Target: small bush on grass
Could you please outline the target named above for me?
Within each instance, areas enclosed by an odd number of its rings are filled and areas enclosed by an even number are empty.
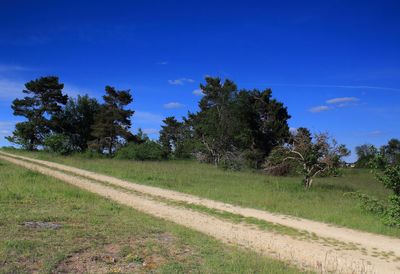
[[[383,218],[383,220],[385,224],[390,226],[399,227],[400,229],[400,196],[391,195],[389,198],[389,204],[387,209]]]
[[[50,151],[52,152],[59,153],[65,155],[70,153],[74,150],[70,142],[70,140],[68,136],[61,134],[54,134],[49,136],[44,139],[44,145],[45,149]]]
[[[165,157],[161,146],[157,142],[151,141],[147,141],[139,144],[135,143],[131,143],[120,149],[116,153],[115,158],[118,159],[141,160],[139,161],[150,160],[161,160]]]
[[[360,193],[356,192],[350,194],[357,197],[361,203],[361,207],[366,210],[373,213],[377,214],[381,216],[383,221],[385,225],[396,227],[400,227],[400,164],[392,165],[386,164],[383,168],[383,170],[379,170],[377,167],[375,171],[377,179],[388,189],[392,190],[394,194],[390,195],[388,198],[387,205],[385,205],[381,202],[376,199],[365,194]]]
[[[353,197],[358,200],[361,207],[363,209],[369,212],[380,215],[384,215],[387,210],[387,206],[377,199],[368,195],[364,194],[360,192],[350,192],[343,195]]]

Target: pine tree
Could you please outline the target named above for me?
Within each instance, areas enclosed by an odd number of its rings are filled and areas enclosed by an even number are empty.
[[[55,76],[48,76],[39,78],[26,83],[23,92],[28,95],[22,99],[15,99],[11,106],[16,116],[23,116],[28,120],[17,124],[12,136],[6,137],[9,141],[17,144],[29,150],[33,150],[43,143],[44,138],[49,134],[54,127],[54,125],[51,120],[51,116],[58,114],[66,103],[68,99],[68,96],[62,94],[63,84],[59,82],[59,78]]]
[[[134,111],[124,108],[133,101],[130,90],[117,90],[113,87],[106,85],[105,90],[107,94],[103,96],[104,102],[95,118],[95,121],[92,127],[92,134],[95,138],[95,140],[91,142],[91,147],[96,149],[102,153],[106,150],[110,155],[114,153],[118,145],[129,140],[133,139],[133,135],[129,130],[131,126],[131,117],[134,113]]]

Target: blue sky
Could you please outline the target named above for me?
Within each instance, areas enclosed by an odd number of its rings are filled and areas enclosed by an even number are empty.
[[[85,93],[100,98],[106,84],[122,89],[131,88],[134,98],[132,107],[135,111],[133,129],[142,128],[155,139],[163,117],[173,115],[179,117],[197,109],[197,103],[201,96],[196,91],[206,75],[233,79],[240,88],[272,88],[274,96],[285,103],[291,115],[290,127],[306,126],[315,132],[327,131],[351,148],[361,143],[383,144],[392,136],[400,139],[400,1],[155,1],[1,1],[0,18],[0,145],[8,145],[3,136],[9,135],[15,123],[22,118],[11,115],[10,102],[20,96],[24,83],[31,79],[47,75],[57,75],[65,85],[65,91],[72,96]]]

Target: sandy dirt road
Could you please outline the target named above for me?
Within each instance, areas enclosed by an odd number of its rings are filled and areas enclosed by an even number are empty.
[[[226,243],[235,244],[249,248],[259,253],[291,263],[303,268],[311,269],[323,273],[329,272],[342,273],[400,273],[399,251],[400,245],[400,240],[393,238],[342,228],[332,227],[325,224],[307,220],[291,218],[287,216],[273,214],[263,211],[235,206],[163,189],[136,184],[111,177],[63,165],[0,152],[0,158],[15,164],[56,178],[160,218],[165,219],[210,235]],[[260,229],[246,224],[238,224],[186,208],[171,205],[149,197],[135,194],[124,190],[131,190],[157,197],[201,205],[211,208],[251,217],[307,231],[313,232],[321,237],[327,237],[351,244],[356,243],[357,249],[352,249],[330,245],[325,245],[320,242],[296,239],[287,235]],[[118,186],[119,189],[99,183],[101,182]],[[381,257],[379,253],[387,255]]]

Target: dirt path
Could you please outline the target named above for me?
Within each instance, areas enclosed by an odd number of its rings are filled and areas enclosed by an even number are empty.
[[[260,219],[266,219],[270,222],[281,221],[297,226],[301,225],[301,229],[311,231],[306,228],[309,221],[311,229],[316,230],[318,226],[330,228],[324,233],[335,239],[335,230],[341,240],[350,238],[348,242],[355,242],[353,238],[343,235],[349,229],[330,227],[325,224],[304,220],[290,219],[286,216],[276,215],[257,210],[238,207],[172,191],[134,184],[114,178],[62,165],[4,153],[0,151],[0,158],[21,166],[51,176],[147,213],[185,226],[212,236],[226,243],[237,244],[251,249],[268,256],[283,260],[301,267],[310,268],[319,272],[354,273],[400,273],[400,262],[395,260],[400,256],[398,239],[350,230],[361,243],[356,250],[324,245],[318,242],[295,239],[289,236],[263,230],[244,224],[236,224],[229,221],[220,219],[182,207],[168,205],[162,202],[106,186],[86,178],[94,179],[137,191],[174,200],[186,201],[243,215],[250,216]],[[87,178],[70,175],[55,169],[71,172]],[[390,255],[378,256],[376,251],[379,246],[379,251]],[[376,252],[370,251],[371,247]],[[363,236],[368,238],[362,240]]]

